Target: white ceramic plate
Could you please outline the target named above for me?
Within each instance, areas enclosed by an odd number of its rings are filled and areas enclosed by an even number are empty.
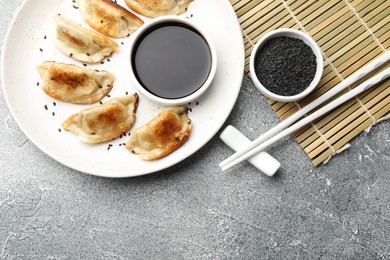
[[[61,128],[62,122],[69,116],[91,105],[76,105],[58,101],[46,95],[36,83],[41,82],[36,65],[46,60],[83,65],[64,55],[53,46],[51,39],[54,30],[50,19],[51,13],[59,13],[87,27],[81,17],[72,0],[25,0],[15,16],[9,29],[3,48],[2,75],[5,99],[14,118],[29,139],[44,152],[64,165],[89,174],[108,177],[131,177],[155,172],[171,166],[187,158],[208,142],[219,130],[229,115],[236,101],[241,86],[244,67],[244,49],[240,27],[234,12],[228,0],[193,0],[184,16],[197,22],[207,30],[216,45],[219,62],[216,75],[211,87],[200,99],[188,105],[190,109],[189,116],[194,124],[190,137],[184,145],[169,155],[157,161],[143,161],[136,155],[129,153],[122,144],[128,141],[128,135],[106,143],[92,145],[83,143],[74,135]],[[104,64],[88,65],[88,68],[108,70],[116,75],[117,79],[110,96],[115,97],[136,92],[136,88],[131,85],[126,66],[126,49],[129,45],[129,38],[115,40],[120,46],[120,50],[112,55],[109,60],[105,59]],[[135,124],[128,134],[134,129],[143,125],[165,108],[152,104],[141,95]],[[108,101],[108,96],[101,101]],[[126,6],[122,0],[119,4]]]

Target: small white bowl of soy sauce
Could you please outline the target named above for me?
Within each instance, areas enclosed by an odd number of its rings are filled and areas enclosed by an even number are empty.
[[[136,32],[132,34],[132,43],[128,54],[130,76],[131,80],[143,95],[153,102],[165,106],[172,106],[186,104],[199,98],[208,88],[211,84],[215,75],[217,66],[217,52],[211,38],[205,30],[195,23],[186,18],[179,16],[167,15],[150,20],[140,27]]]
[[[307,34],[294,29],[282,28],[267,33],[257,42],[253,48],[250,59],[250,75],[254,84],[263,95],[273,100],[283,102],[292,102],[300,100],[309,95],[317,86],[322,76],[323,70],[323,58],[321,50],[315,41]]]

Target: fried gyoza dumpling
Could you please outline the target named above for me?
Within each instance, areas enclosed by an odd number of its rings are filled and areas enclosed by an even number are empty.
[[[41,85],[42,90],[51,97],[63,101],[78,104],[90,104],[98,101],[104,97],[112,90],[115,79],[115,76],[109,72],[102,70],[101,71],[88,69],[70,64],[64,64],[51,61],[47,61],[37,66],[40,75],[43,81]]]
[[[138,17],[121,6],[109,0],[76,0],[82,17],[86,23],[99,32],[111,37],[118,38],[126,37],[127,36],[140,27],[144,22]]]
[[[98,143],[111,140],[129,130],[133,125],[136,119],[135,113],[138,105],[138,94],[114,98],[106,102],[101,105],[80,111],[79,113],[71,116],[63,122],[62,127],[67,130],[77,135],[81,141],[88,143]]]
[[[187,139],[191,130],[191,121],[188,116],[186,108],[182,106],[180,107],[171,107],[166,109],[159,114],[145,125],[139,128],[135,129],[125,147],[131,152],[139,155],[144,160],[152,160],[161,158],[169,154],[182,145]]]
[[[85,28],[66,18],[55,13],[52,18],[55,23],[56,30],[56,34],[54,38],[54,45],[63,53],[79,61],[91,63],[96,63],[111,55],[115,51],[119,48],[118,44],[107,37]]]
[[[189,4],[193,0],[125,0],[126,4],[133,10],[143,15],[153,18],[158,16],[167,15],[177,15],[181,14],[185,12]]]

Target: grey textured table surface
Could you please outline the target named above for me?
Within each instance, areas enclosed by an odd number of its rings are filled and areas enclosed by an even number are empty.
[[[362,133],[351,142],[352,147],[331,159],[329,163],[315,168],[293,138],[286,138],[268,151],[283,163],[282,168],[274,178],[268,178],[246,162],[227,172],[221,172],[217,164],[232,153],[216,136],[196,154],[179,164],[164,171],[141,177],[125,179],[104,179],[77,172],[58,163],[37,149],[20,130],[10,114],[0,88],[0,172],[0,259],[264,259],[390,259],[390,121],[383,122],[374,127],[369,134]],[[252,139],[279,121],[249,80],[245,76],[237,103],[226,123],[234,125]],[[0,21],[1,47],[13,14],[22,0],[8,1],[0,0]]]

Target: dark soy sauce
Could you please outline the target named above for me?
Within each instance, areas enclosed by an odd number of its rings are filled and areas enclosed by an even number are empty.
[[[172,22],[154,26],[146,31],[135,44],[135,50],[131,58],[132,65],[135,75],[143,87],[153,94],[162,98],[175,99],[185,97],[193,93],[203,85],[209,75],[211,67],[211,56],[210,49],[206,41],[198,32],[191,28],[179,23]]]

